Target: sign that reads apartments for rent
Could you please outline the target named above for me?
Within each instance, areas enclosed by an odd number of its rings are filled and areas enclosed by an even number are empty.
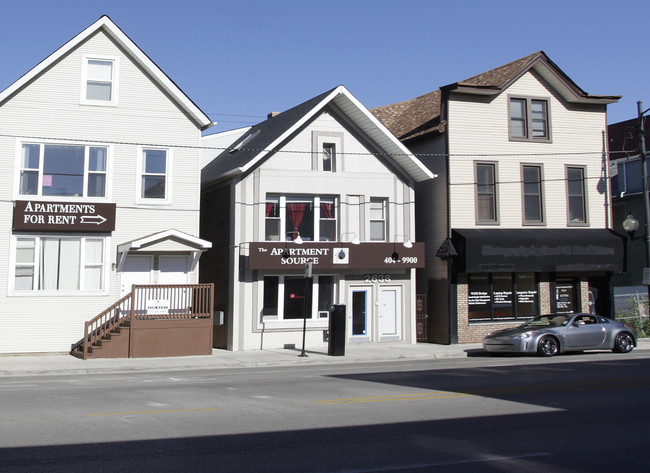
[[[16,201],[14,206],[13,231],[41,231],[64,232],[112,232],[115,228],[116,203],[51,202],[35,201]]]

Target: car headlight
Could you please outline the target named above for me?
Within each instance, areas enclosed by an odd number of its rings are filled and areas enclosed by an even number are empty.
[[[536,332],[531,331],[527,331],[527,332],[522,333],[513,337],[515,339],[521,340],[522,339],[529,338]]]

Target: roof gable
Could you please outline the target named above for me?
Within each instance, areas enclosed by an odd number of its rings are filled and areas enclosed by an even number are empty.
[[[389,154],[393,160],[416,181],[432,178],[433,174],[425,167],[343,86],[339,86],[254,126],[202,169],[202,183],[207,184],[237,174],[246,172],[261,164],[262,160],[274,153],[302,126],[318,114],[330,103],[335,105],[362,131],[374,142]]]
[[[402,141],[412,139],[436,131],[444,132],[445,118],[444,113],[444,101],[450,92],[478,95],[498,95],[529,71],[533,70],[538,74],[568,102],[588,104],[609,104],[619,100],[620,96],[591,95],[585,92],[572,81],[557,65],[553,63],[543,51],[539,51],[504,65],[407,101],[375,108],[370,111]]]
[[[184,92],[108,17],[104,15],[95,22],[50,55],[0,93],[0,105],[10,97],[17,93],[50,67],[99,31],[103,31],[125,51],[135,63],[139,65],[172,99],[192,120],[198,128],[205,129],[211,126],[212,122]]]

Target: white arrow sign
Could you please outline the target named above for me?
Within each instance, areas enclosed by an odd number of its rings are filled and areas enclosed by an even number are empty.
[[[99,225],[105,222],[107,219],[100,215],[95,215],[97,216],[81,216],[81,224],[87,223],[90,224],[94,224]]]

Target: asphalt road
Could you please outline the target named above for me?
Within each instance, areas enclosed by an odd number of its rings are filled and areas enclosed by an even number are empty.
[[[18,378],[0,379],[0,472],[92,472],[96,471],[145,472],[348,472],[549,472],[648,471],[647,443],[650,424],[650,353],[637,352],[621,355],[606,353],[575,354],[548,359],[513,357],[482,357],[446,360],[208,371]]]

